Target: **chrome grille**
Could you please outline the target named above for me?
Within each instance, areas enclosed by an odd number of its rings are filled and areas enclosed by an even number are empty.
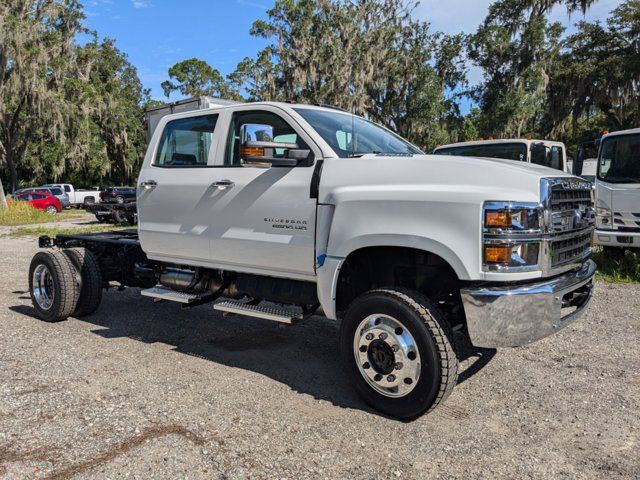
[[[590,252],[592,236],[591,231],[590,232],[560,240],[553,240],[551,243],[551,264],[553,268],[563,265]]]
[[[575,210],[587,208],[592,206],[592,194],[591,188],[575,190],[568,190],[557,188],[563,184],[557,184],[552,188],[551,201],[551,206],[552,212],[564,212],[570,210]]]
[[[593,191],[590,183],[576,178],[557,178],[543,180],[543,201],[547,209],[548,231],[550,235],[547,245],[547,265],[553,272],[583,260],[588,257],[592,249],[592,234],[595,224],[595,211],[593,203]]]

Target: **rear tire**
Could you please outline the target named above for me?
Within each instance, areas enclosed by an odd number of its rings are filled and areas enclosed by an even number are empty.
[[[115,223],[119,224],[123,224],[128,223],[128,220],[125,212],[121,210],[115,209],[112,214],[113,219]]]
[[[433,409],[448,397],[457,381],[458,362],[453,346],[451,330],[437,306],[423,295],[407,289],[386,288],[369,291],[357,298],[349,307],[340,327],[340,347],[342,360],[350,380],[366,403],[374,408],[394,417],[409,420]]]
[[[48,322],[55,322],[67,319],[73,312],[76,307],[79,295],[78,277],[75,268],[67,256],[59,251],[50,250],[37,252],[31,262],[29,272],[29,288],[33,306],[41,319]]]
[[[68,257],[80,276],[80,292],[76,307],[72,316],[79,317],[89,315],[95,312],[101,303],[102,297],[102,277],[100,268],[98,262],[93,253],[85,248],[69,248],[63,250],[64,254]]]

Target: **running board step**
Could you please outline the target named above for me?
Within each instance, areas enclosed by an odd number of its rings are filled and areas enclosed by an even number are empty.
[[[172,301],[186,305],[190,305],[204,303],[210,300],[213,300],[213,294],[207,291],[203,292],[183,292],[175,291],[169,288],[161,286],[157,286],[152,288],[143,290],[141,291],[141,295],[157,299]]]
[[[251,305],[241,301],[229,300],[225,300],[213,305],[214,310],[224,312],[276,321],[281,323],[292,324],[303,319],[304,316],[300,308],[297,312],[295,309],[271,305]]]

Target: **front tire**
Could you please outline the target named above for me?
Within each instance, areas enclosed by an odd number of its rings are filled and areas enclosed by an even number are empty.
[[[451,331],[443,315],[434,303],[419,293],[407,289],[387,288],[369,291],[357,298],[348,309],[340,327],[340,343],[341,357],[349,378],[362,398],[372,407],[394,417],[402,419],[411,419],[431,410],[448,397],[457,381],[458,362],[453,346]]]
[[[45,208],[45,212],[51,215],[54,215],[58,213],[58,212],[57,208],[53,205],[50,205]]]
[[[77,275],[74,266],[66,255],[59,251],[39,251],[32,259],[29,271],[29,288],[34,308],[41,319],[48,322],[55,322],[67,319],[73,312],[76,307],[79,295],[79,288]]]

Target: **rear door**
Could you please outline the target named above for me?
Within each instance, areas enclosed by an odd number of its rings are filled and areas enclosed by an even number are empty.
[[[156,145],[153,151],[148,151],[139,177],[137,199],[139,233],[142,247],[150,258],[187,264],[202,265],[210,260],[210,245],[212,217],[208,207],[217,190],[210,185],[215,176],[212,168],[217,146],[217,135],[219,115],[210,111],[201,111],[184,118],[162,119],[150,145]]]

